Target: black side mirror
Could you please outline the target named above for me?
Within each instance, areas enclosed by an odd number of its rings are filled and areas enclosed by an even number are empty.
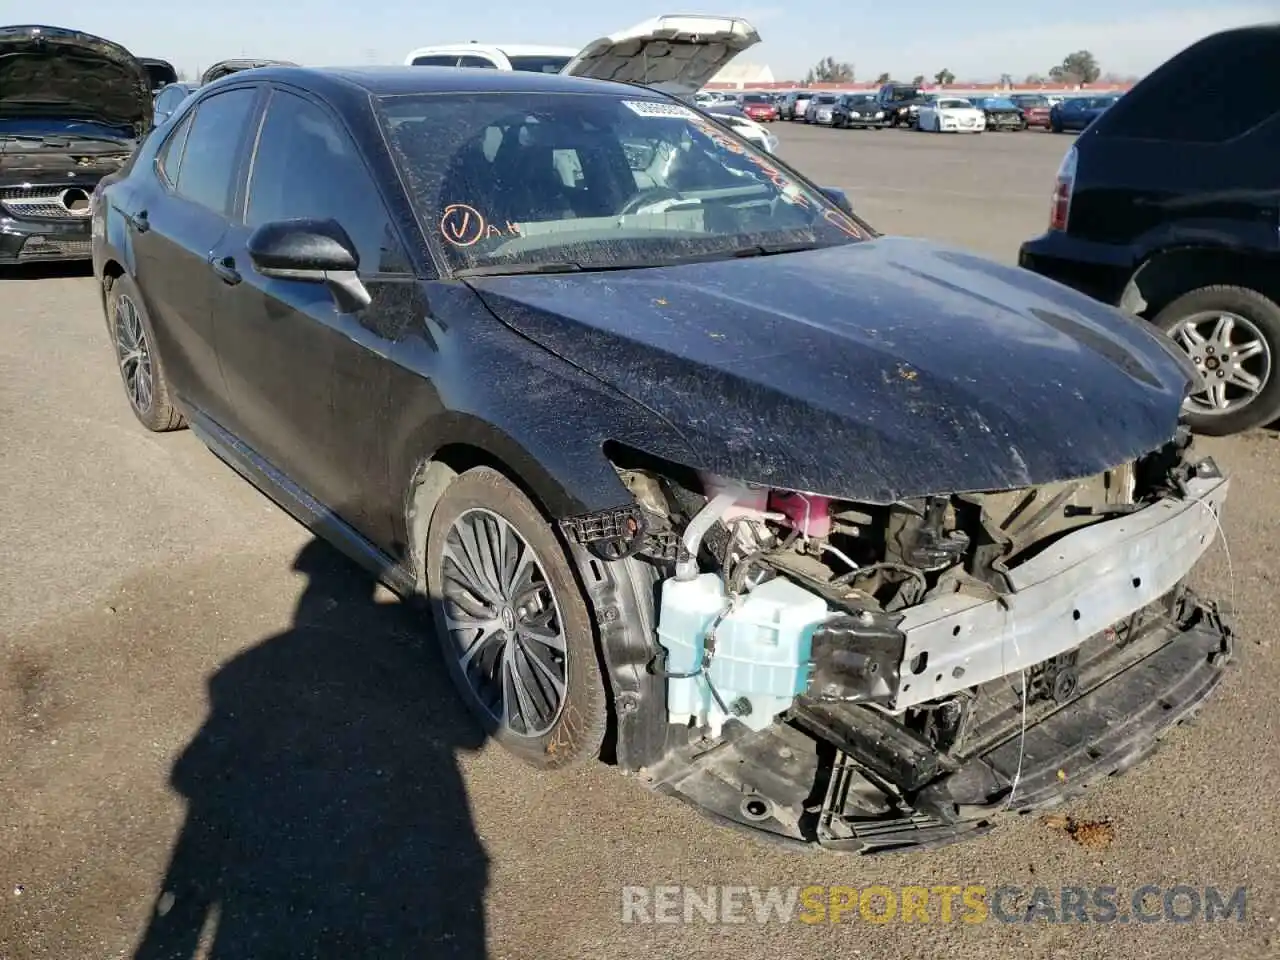
[[[326,284],[339,310],[345,313],[358,312],[371,304],[371,296],[358,276],[359,256],[354,244],[341,225],[330,219],[297,219],[271,222],[258,227],[249,237],[246,245],[254,269],[264,277]]]
[[[824,195],[843,211],[854,216],[854,211],[851,202],[848,198],[847,194],[841,189],[832,187],[823,187],[821,189]]]

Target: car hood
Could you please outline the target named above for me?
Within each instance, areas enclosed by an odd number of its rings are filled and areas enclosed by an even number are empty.
[[[587,44],[561,71],[565,74],[648,86],[673,95],[686,96],[694,94],[737,55],[760,41],[759,34],[747,21],[733,17],[694,15],[665,15],[648,20]]]
[[[297,66],[291,61],[263,59],[230,59],[214,63],[202,73],[199,82],[201,86],[205,85],[229,75],[246,70],[269,66]]]
[[[139,61],[147,72],[153,94],[167,86],[179,81],[177,70],[169,61],[157,58],[139,58]]]
[[[947,247],[905,238],[882,238],[809,252],[636,270],[480,278],[467,281],[497,317],[543,347],[628,395],[679,429],[701,461],[686,465],[753,483],[879,503],[925,494],[1006,489],[1095,474],[1155,449],[1172,437],[1192,374],[1171,341],[1131,318],[1045,278]]]
[[[13,116],[88,119],[114,126],[131,126],[140,134],[149,122],[152,113],[151,84],[145,67],[122,46],[89,34],[50,26],[23,25],[0,27],[0,116]]]

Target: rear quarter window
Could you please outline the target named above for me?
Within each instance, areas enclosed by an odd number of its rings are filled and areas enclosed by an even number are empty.
[[[1098,136],[1196,143],[1222,143],[1246,134],[1280,112],[1280,27],[1264,27],[1212,35],[1172,58],[1118,100],[1097,123]]]

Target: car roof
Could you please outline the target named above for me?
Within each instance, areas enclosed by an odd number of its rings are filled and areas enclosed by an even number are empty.
[[[275,66],[253,69],[252,78],[262,80],[273,80],[313,88],[319,92],[335,86],[356,87],[374,96],[386,96],[441,93],[625,93],[638,98],[663,99],[664,95],[652,89],[614,82],[538,72],[487,70],[471,68],[411,66],[298,67]],[[224,79],[231,81],[247,79],[247,73],[238,73]]]

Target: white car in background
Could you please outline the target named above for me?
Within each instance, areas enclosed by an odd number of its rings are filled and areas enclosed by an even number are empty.
[[[662,15],[595,41],[580,50],[569,47],[466,43],[416,48],[405,57],[404,65],[470,67],[562,74],[648,86],[689,100],[734,57],[761,40],[755,28],[741,18],[704,15]]]
[[[769,154],[775,153],[779,144],[779,138],[763,125],[747,117],[734,102],[720,104],[695,104],[700,109],[741,136]]]
[[[954,132],[980,133],[984,131],[986,123],[985,113],[970,101],[965,99],[949,97],[942,97],[921,106],[918,115],[918,130],[939,133]]]

